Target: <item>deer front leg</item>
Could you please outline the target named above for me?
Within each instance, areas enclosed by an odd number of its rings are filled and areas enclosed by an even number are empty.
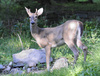
[[[51,49],[50,51],[51,46],[49,45],[45,47],[46,53],[46,63],[47,69],[49,72],[50,68],[50,59]]]

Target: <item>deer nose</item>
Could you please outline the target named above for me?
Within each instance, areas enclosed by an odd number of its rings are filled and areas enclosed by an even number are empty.
[[[33,22],[32,20],[31,24],[35,24],[34,20]]]

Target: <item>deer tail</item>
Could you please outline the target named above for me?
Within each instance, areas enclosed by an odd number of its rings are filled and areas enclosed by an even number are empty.
[[[77,37],[78,35],[78,39],[81,39],[83,32],[83,23],[82,22],[78,22],[78,31],[77,29],[78,33]]]

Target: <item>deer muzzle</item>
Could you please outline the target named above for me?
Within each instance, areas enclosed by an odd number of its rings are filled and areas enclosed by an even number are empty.
[[[33,21],[31,21],[32,26],[34,24],[36,23]]]

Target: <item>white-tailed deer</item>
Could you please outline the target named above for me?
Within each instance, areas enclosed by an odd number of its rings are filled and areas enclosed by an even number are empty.
[[[76,61],[78,58],[79,52],[76,47],[75,45],[76,45],[83,50],[84,54],[84,61],[86,61],[87,49],[87,47],[81,42],[81,38],[83,31],[83,23],[81,21],[75,20],[69,20],[59,26],[52,28],[42,28],[38,27],[37,22],[37,20],[38,16],[42,14],[43,12],[43,8],[40,8],[38,11],[37,8],[35,13],[33,13],[30,11],[31,10],[25,7],[26,11],[30,18],[30,30],[32,35],[40,47],[45,48],[46,52],[46,58],[47,70],[51,69],[50,68],[50,61],[49,63],[50,57],[50,53],[51,53],[50,49],[53,47],[59,46],[64,44],[66,43],[70,49],[71,49],[74,54],[74,63],[76,63]]]

